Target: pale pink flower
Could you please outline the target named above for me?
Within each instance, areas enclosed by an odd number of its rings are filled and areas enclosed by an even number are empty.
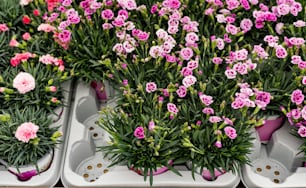
[[[298,109],[293,109],[290,111],[291,115],[292,118],[297,120],[298,119],[301,117],[301,111]]]
[[[240,63],[236,63],[233,67],[233,69],[237,72],[242,75],[244,75],[248,73],[248,65],[245,63],[238,62]]]
[[[239,109],[244,107],[245,105],[245,100],[241,98],[237,97],[239,98],[235,98],[235,100],[231,103],[231,107],[234,109]]]
[[[253,25],[252,21],[249,19],[244,18],[240,23],[240,28],[245,32],[250,31]]]
[[[235,9],[239,7],[240,3],[238,0],[226,0],[226,3],[229,10],[231,10]]]
[[[242,49],[235,52],[235,59],[239,61],[246,60],[248,56],[248,51],[246,49]]]
[[[158,29],[156,32],[157,37],[160,39],[166,39],[167,36],[168,38],[168,34],[165,30],[161,29]]]
[[[39,130],[39,126],[38,126],[31,122],[25,122],[18,126],[18,127],[15,133],[15,137],[18,138],[16,139],[25,143],[27,143],[32,139],[36,138],[37,136],[37,131]]]
[[[151,93],[157,90],[157,84],[156,86],[155,82],[149,82],[147,83],[146,84],[146,91],[147,93]]]
[[[125,43],[124,41],[122,45],[124,49],[124,50],[126,53],[130,53],[134,51],[135,50],[135,46],[130,42],[129,41],[125,41]]]
[[[187,67],[192,70],[196,69],[197,67],[198,69],[198,61],[192,60],[187,63]]]
[[[233,125],[233,121],[231,119],[224,117],[222,117],[224,121],[224,123],[229,125]]]
[[[223,119],[218,116],[210,116],[209,119],[210,122],[213,123],[217,123],[223,121],[221,120]]]
[[[33,1],[34,0],[20,0],[19,4],[22,6],[23,6],[27,5]]]
[[[219,23],[226,23],[226,20],[224,15],[222,14],[217,14],[216,16],[218,24]]]
[[[145,134],[144,129],[143,127],[137,127],[134,131],[134,136],[138,139],[144,139],[145,138]]]
[[[224,40],[220,38],[218,38],[216,39],[217,47],[219,50],[223,50],[225,45],[224,42]]]
[[[299,21],[293,22],[293,25],[296,27],[305,27],[306,26],[306,22],[302,20],[297,20]]]
[[[161,55],[160,50],[161,52],[161,47],[159,46],[151,46],[150,50],[149,51],[150,56],[154,58],[156,58],[160,56]]]
[[[57,29],[53,26],[52,26],[49,24],[48,24],[43,23],[39,25],[37,29],[39,31],[50,32],[52,32]]]
[[[187,47],[182,49],[181,48],[180,55],[184,60],[189,60],[193,55],[193,50],[191,48]]]
[[[0,24],[0,32],[4,32],[9,30],[9,29],[6,24]]]
[[[297,55],[293,55],[291,58],[291,62],[292,64],[296,64],[296,65],[300,63],[302,60],[301,56]]]
[[[213,99],[213,97],[208,95],[202,94],[200,95],[199,96],[199,97],[201,101],[204,105],[208,106],[214,102]]]
[[[169,26],[167,31],[168,31],[169,34],[176,34],[179,30],[178,26]]]
[[[176,92],[180,98],[182,98],[186,96],[187,92],[187,88],[184,86],[179,86],[179,89],[176,90]]]
[[[304,120],[306,120],[306,104],[301,111],[301,115]]]
[[[214,145],[214,146],[218,148],[222,148],[222,144],[221,141],[216,141]]]
[[[103,23],[102,26],[103,30],[108,30],[114,27],[113,26],[113,25],[109,23]]]
[[[57,91],[57,87],[55,86],[50,86],[49,89],[51,92],[56,92]]]
[[[284,32],[284,23],[279,22],[279,23],[276,24],[275,28],[276,32],[280,35]]]
[[[196,77],[192,76],[194,75],[188,75],[190,76],[186,76],[182,81],[183,85],[187,88],[190,87],[190,86],[195,84],[197,80]]]
[[[286,4],[281,4],[279,5],[278,5],[276,9],[278,14],[283,16],[289,14],[290,10],[290,6]]]
[[[179,21],[175,19],[169,19],[168,22],[168,26],[171,27],[178,27],[179,25]]]
[[[152,119],[149,123],[148,128],[150,131],[153,131],[155,127],[155,124],[153,120]]]
[[[185,38],[186,43],[191,44],[192,44],[196,43],[199,39],[198,35],[196,33],[192,32],[189,33],[188,32]]]
[[[170,113],[177,114],[178,112],[178,110],[175,104],[171,103],[168,103],[167,106],[167,108]]]
[[[249,0],[252,5],[257,5],[258,4],[258,0]]]
[[[11,39],[9,43],[9,46],[12,47],[18,47],[20,43],[15,39]]]
[[[207,107],[205,108],[201,111],[205,114],[209,115],[214,114],[214,112],[213,108]]]
[[[297,89],[293,91],[291,95],[291,101],[296,104],[299,105],[303,103],[304,101],[304,96],[302,90],[298,89]]]
[[[215,9],[214,9],[210,7],[211,8],[206,9],[204,13],[206,15],[212,15],[214,13]]]
[[[224,128],[224,131],[227,136],[231,139],[235,139],[237,136],[236,130],[232,127],[230,126],[228,126]]]
[[[277,57],[282,59],[286,57],[288,56],[286,55],[288,55],[286,50],[283,46],[279,45],[278,46],[277,45],[275,49],[276,51],[276,55]]]
[[[27,32],[22,35],[23,40],[26,40],[27,41],[31,39],[31,37],[30,33]]]
[[[300,126],[298,130],[298,134],[302,137],[304,137],[302,138],[306,137],[306,127],[304,126]]]
[[[130,10],[134,10],[137,9],[137,5],[135,1],[136,0],[117,0],[118,4],[124,9]]]
[[[225,75],[226,75],[228,79],[232,79],[236,78],[237,72],[233,69],[228,69],[225,71]]]
[[[214,57],[212,60],[213,63],[219,65],[217,64],[221,64],[223,60],[222,58],[218,57]]]
[[[254,45],[254,49],[253,49],[252,53],[256,53],[260,58],[267,58],[268,57],[268,53],[266,52],[264,48],[261,47],[261,45]]]
[[[238,34],[239,30],[237,27],[231,24],[227,24],[225,30],[226,28],[226,32],[231,34],[234,35]]]
[[[272,47],[278,46],[277,45],[277,43],[279,39],[277,36],[269,35],[268,35],[264,37],[264,41],[269,43],[267,44]]]
[[[35,81],[34,77],[30,74],[25,72],[19,72],[15,78],[14,77],[13,83],[13,87],[17,89],[19,93],[24,94],[30,91],[35,89]]]

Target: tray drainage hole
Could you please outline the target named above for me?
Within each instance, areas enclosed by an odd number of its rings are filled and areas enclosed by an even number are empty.
[[[102,172],[107,173],[110,171],[107,169],[106,169]]]
[[[90,181],[90,182],[94,182],[96,180],[93,179],[91,180]]]
[[[98,168],[101,168],[102,166],[101,162],[100,164],[99,162],[97,165]]]
[[[279,171],[274,171],[274,173],[277,177],[280,173]]]
[[[90,127],[89,129],[90,131],[94,130],[94,127]]]
[[[88,166],[87,167],[88,170],[92,170],[93,167],[90,165]]]
[[[98,135],[99,134],[95,133],[94,132],[93,137],[97,137]]]
[[[274,179],[273,181],[274,183],[278,183],[281,182],[277,179]]]
[[[88,178],[90,176],[86,173],[84,174],[83,175],[84,178]]]
[[[257,168],[256,170],[257,172],[261,172],[263,170],[261,168]]]
[[[270,165],[266,165],[266,169],[269,170],[271,169],[271,166]]]

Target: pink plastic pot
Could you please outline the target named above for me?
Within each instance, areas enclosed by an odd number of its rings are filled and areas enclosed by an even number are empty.
[[[101,82],[96,81],[92,81],[91,83],[91,87],[95,90],[97,98],[100,100],[107,100],[107,95],[105,87],[103,83]]]
[[[159,175],[164,173],[168,171],[169,170],[168,167],[162,166],[164,167],[157,168],[156,171],[153,171],[153,176]],[[130,167],[130,171],[131,170],[135,172],[140,175],[144,175],[144,172],[143,171],[139,169],[135,169],[132,167]],[[173,163],[173,161],[171,160],[167,163],[170,165],[174,164]],[[148,172],[147,175],[148,177],[150,174],[150,172]]]
[[[205,180],[212,181],[213,179],[213,178],[209,170],[204,170],[203,169],[202,176]],[[220,170],[215,169],[214,172],[215,179],[220,176],[224,174],[225,173],[227,172],[224,170],[218,171]]]
[[[264,124],[262,126],[256,127],[256,132],[257,130],[260,140],[260,141],[264,143],[269,141],[270,140],[273,133],[282,126],[285,119],[285,117],[283,116],[271,116],[266,119]]]

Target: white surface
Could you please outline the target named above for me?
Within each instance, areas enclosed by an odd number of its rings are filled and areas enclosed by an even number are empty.
[[[62,164],[62,157],[64,153],[64,146],[65,145],[61,144],[54,149],[54,157],[51,165],[49,169],[39,175],[33,177],[29,180],[24,182],[18,181],[16,176],[10,173],[4,168],[0,167],[0,186],[13,187],[24,187],[22,186],[31,187],[52,187],[56,184],[60,177],[60,173]],[[61,119],[54,123],[53,125],[56,126],[62,125],[61,126],[59,130],[63,132],[63,136],[60,138],[65,144],[64,140],[65,138],[67,125],[69,109],[65,106]],[[70,81],[63,83],[63,88],[68,91],[63,93],[65,94],[64,95],[66,103],[70,101],[71,89],[71,81]],[[62,110],[58,109],[57,113],[58,113]]]
[[[101,176],[93,182],[86,181],[84,177],[78,174],[82,165],[88,161],[88,159],[92,159],[92,156],[97,155],[95,152],[95,140],[91,138],[92,134],[87,126],[84,122],[88,122],[90,117],[96,116],[98,110],[98,106],[93,89],[83,83],[78,83],[75,93],[75,98],[72,104],[71,111],[70,131],[67,146],[67,150],[64,162],[63,170],[61,175],[63,184],[66,187],[143,187],[149,187],[149,179],[145,182],[143,177],[134,172],[128,170],[126,166],[116,166],[107,173]],[[179,166],[179,170],[182,175],[181,177],[170,171],[160,175],[154,176],[153,187],[203,187],[207,188],[224,187],[235,187],[239,184],[240,180],[239,176],[231,173],[227,173],[219,177],[214,181],[205,181],[200,175],[196,174],[194,180],[191,175],[191,172],[182,166]]]

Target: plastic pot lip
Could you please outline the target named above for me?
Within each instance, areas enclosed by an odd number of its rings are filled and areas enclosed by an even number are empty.
[[[153,176],[158,175],[159,175],[168,171],[169,170],[168,167],[164,166],[160,166],[162,167],[159,167],[155,170],[153,172]],[[141,169],[136,169],[132,166],[127,168],[129,168],[129,170],[131,170],[137,173],[138,174],[143,176],[144,174],[143,170]],[[173,160],[169,160],[168,163],[171,167],[173,164]],[[148,172],[147,175],[148,177],[150,174],[150,172]]]

